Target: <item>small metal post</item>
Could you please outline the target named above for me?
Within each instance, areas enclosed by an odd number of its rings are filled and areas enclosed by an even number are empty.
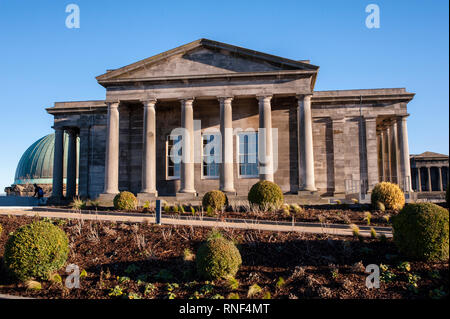
[[[155,217],[155,223],[159,225],[161,225],[161,200],[156,200],[156,204]]]

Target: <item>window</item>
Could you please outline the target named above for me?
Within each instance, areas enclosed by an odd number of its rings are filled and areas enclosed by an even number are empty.
[[[167,138],[167,146],[166,150],[167,154],[166,155],[167,160],[166,164],[167,170],[166,175],[167,173],[167,179],[180,179],[180,165],[182,152],[181,143],[182,135],[169,135]],[[178,153],[176,149],[176,148],[178,148]]]
[[[238,148],[239,170],[239,176],[246,178],[253,178],[258,177],[258,147],[257,132],[244,132],[238,134]]]
[[[204,134],[202,140],[202,177],[205,178],[215,179],[219,178],[219,173],[221,157],[221,152],[220,145],[221,147],[220,138],[220,134],[216,133],[210,133],[208,134]]]

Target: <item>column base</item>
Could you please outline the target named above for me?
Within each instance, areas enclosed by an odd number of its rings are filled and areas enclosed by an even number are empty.
[[[177,200],[190,199],[196,198],[198,195],[195,191],[193,192],[177,192],[176,195]]]
[[[109,193],[103,193],[98,195],[97,201],[100,203],[100,206],[113,206],[114,204],[113,202],[115,197],[118,193],[117,194]]]
[[[53,196],[48,197],[46,204],[49,205],[60,205],[67,204],[68,202],[65,198],[64,196],[55,196],[51,195]]]
[[[158,195],[157,191],[153,192],[142,192],[137,194],[137,198],[139,203],[141,203],[147,201],[155,200],[158,196]]]
[[[233,196],[237,195],[237,193],[235,189],[220,189],[220,191],[221,191],[227,195],[233,195]]]
[[[297,194],[300,195],[315,195],[317,194],[317,190],[313,191],[307,190],[298,190]]]

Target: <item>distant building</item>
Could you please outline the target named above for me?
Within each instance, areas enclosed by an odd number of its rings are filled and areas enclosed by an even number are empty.
[[[441,192],[445,191],[448,184],[449,178],[448,172],[449,170],[449,156],[428,151],[418,155],[410,155],[410,161],[413,191],[418,192]]]
[[[43,188],[46,194],[50,194],[52,189],[54,155],[55,133],[53,133],[39,139],[30,146],[23,154],[20,159],[16,169],[14,181],[10,187],[6,187],[5,191],[7,195],[14,195],[23,196],[32,195],[34,191],[33,184],[37,184]],[[64,139],[64,158],[67,159],[68,149],[68,134],[65,134]],[[64,161],[63,172],[63,184],[66,185],[66,171],[67,161]],[[79,149],[79,138],[77,141],[77,149]]]

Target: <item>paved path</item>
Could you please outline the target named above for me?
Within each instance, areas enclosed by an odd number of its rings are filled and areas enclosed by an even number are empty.
[[[299,223],[295,223],[270,221],[237,219],[229,219],[222,221],[214,218],[182,217],[163,215],[161,219],[162,224],[175,225],[181,225],[207,227],[249,229],[272,231],[292,232],[353,236],[352,230],[349,225],[339,224]],[[73,219],[80,218],[87,220],[99,220],[117,222],[146,222],[155,223],[155,218],[154,214],[141,214],[110,212],[89,212],[79,213],[68,210],[39,207],[41,208],[25,209],[0,210],[0,215],[35,216],[54,218],[69,218]],[[378,235],[383,234],[387,237],[392,237],[391,227],[373,227],[376,231]],[[360,235],[367,237],[370,236],[370,227],[364,226],[358,226],[360,230]]]

